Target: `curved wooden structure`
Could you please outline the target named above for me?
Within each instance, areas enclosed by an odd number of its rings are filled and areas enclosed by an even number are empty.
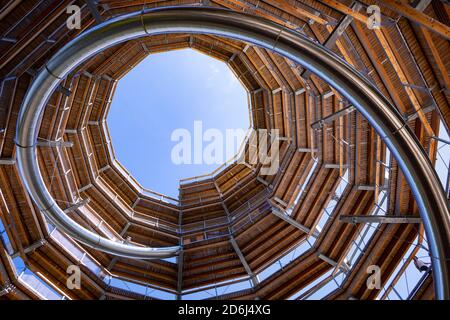
[[[0,299],[49,298],[30,284],[30,274],[17,272],[17,261],[22,259],[32,275],[50,285],[57,295],[72,299],[134,299],[155,297],[182,298],[207,297],[212,290],[217,298],[259,299],[314,298],[314,290],[334,279],[340,284],[322,297],[333,299],[363,299],[388,298],[402,273],[426,243],[420,223],[347,223],[346,216],[360,217],[376,213],[411,221],[419,214],[411,193],[396,163],[372,128],[334,89],[306,70],[271,52],[236,41],[213,36],[184,34],[155,36],[128,42],[105,51],[90,60],[64,80],[47,105],[39,135],[42,141],[39,153],[40,166],[52,195],[73,219],[82,225],[110,239],[154,247],[182,245],[183,250],[176,262],[171,259],[145,261],[114,257],[79,245],[47,223],[43,215],[36,210],[21,183],[14,160],[16,119],[23,97],[35,74],[59,47],[100,20],[147,7],[188,4],[218,6],[259,15],[299,31],[330,48],[367,76],[402,112],[432,159],[436,161],[440,130],[446,130],[450,124],[448,66],[449,38],[448,5],[438,1],[420,1],[402,8],[388,2],[381,6],[381,29],[367,29],[367,2],[265,0],[261,1],[228,0],[198,1],[119,1],[111,0],[92,5],[93,1],[10,1],[0,8],[0,93],[0,215],[3,227],[0,248]],[[106,119],[117,81],[143,59],[152,54],[182,48],[195,49],[226,62],[248,91],[253,128],[280,129],[280,172],[273,176],[261,175],[261,165],[231,164],[210,175],[181,182],[179,199],[172,199],[143,188],[115,158]],[[407,298],[433,299],[432,275],[427,273]],[[82,30],[67,31],[67,5],[79,5],[82,15]],[[81,290],[71,290],[66,287],[67,267],[74,264],[81,266]],[[382,290],[367,288],[367,267],[373,265],[381,267]],[[142,292],[131,286],[138,283],[149,289]],[[129,282],[128,288],[119,284],[121,280]]]

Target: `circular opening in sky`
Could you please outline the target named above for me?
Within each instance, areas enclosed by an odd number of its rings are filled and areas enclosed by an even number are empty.
[[[115,154],[118,160],[137,180],[144,187],[169,196],[178,197],[179,180],[209,173],[216,169],[236,154],[249,128],[249,116],[247,92],[230,68],[223,62],[191,49],[185,49],[150,55],[121,79],[117,86],[107,120]]]

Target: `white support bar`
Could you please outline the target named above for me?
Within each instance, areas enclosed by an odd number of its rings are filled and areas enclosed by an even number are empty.
[[[92,76],[94,75],[89,72],[85,70],[82,74],[87,77],[90,78],[94,77]]]
[[[346,15],[341,21],[334,29],[332,33],[330,34],[326,40],[323,45],[328,48],[332,49],[334,45],[335,46],[337,39],[342,35],[353,20],[353,17],[350,15]],[[359,3],[355,1],[351,7],[354,12],[358,12],[363,6]],[[305,70],[302,74],[303,79],[307,79],[311,75],[311,71],[307,70]]]
[[[272,94],[276,94],[281,91],[282,91],[282,89],[280,86],[279,88],[272,90]]]
[[[109,81],[114,81],[114,79],[106,74],[102,74],[101,78],[102,78]],[[110,102],[109,100],[108,102]]]
[[[128,221],[120,233],[120,235],[122,238],[127,231],[131,225],[131,222]]]
[[[90,202],[90,198],[85,198],[87,199],[82,199],[82,200],[74,204],[68,208],[63,211],[66,213],[73,212],[79,208],[84,206]]]
[[[235,59],[238,54],[236,51],[234,54],[233,52],[233,54],[228,61],[228,63],[230,63]]]
[[[374,185],[358,185],[357,188],[357,190],[362,191],[374,191],[376,190],[376,186]]]
[[[415,111],[410,114],[406,116],[406,121],[409,121],[407,122],[417,119],[419,117],[419,113],[416,111]],[[435,105],[433,104],[430,105],[421,109],[424,114],[430,112],[435,109]]]
[[[305,88],[302,88],[298,89],[296,92],[295,90],[295,95],[299,95],[305,92],[307,90]]]
[[[111,166],[109,165],[105,165],[105,166],[99,169],[99,173],[101,173],[111,168]]]
[[[350,269],[350,268],[344,261],[342,264],[338,264],[337,262],[326,256],[321,253],[318,253],[318,257],[332,266],[338,268],[345,273],[346,271],[347,273]]]
[[[450,141],[442,139],[436,136],[431,136],[430,138],[443,143],[449,145],[450,145]]]
[[[357,188],[357,190],[362,191],[374,191],[378,188],[380,190],[385,190],[388,188],[385,186],[367,185],[358,185]]]
[[[65,87],[60,84],[57,88],[56,91],[57,91],[63,94],[68,97],[70,97],[72,93],[73,92],[69,89]]]
[[[0,41],[12,43],[16,43],[17,41],[17,39],[15,38],[6,37],[2,37],[1,36]]]
[[[397,216],[375,215],[362,216],[358,215],[340,215],[338,219],[342,222],[354,224],[367,223],[375,223],[398,224],[420,224],[423,220],[417,216]]]
[[[323,127],[324,125],[332,122],[336,119],[342,116],[344,116],[356,110],[355,106],[350,105],[350,106],[344,108],[340,110],[335,112],[332,114],[327,116],[322,119],[315,122],[310,125],[314,129],[319,129]]]
[[[325,99],[332,97],[334,95],[334,91],[330,90],[331,91],[325,92],[322,96],[322,98]]]
[[[274,196],[273,199],[275,201],[282,205],[282,206],[287,207],[288,205],[288,203],[287,203],[278,197],[276,196]]]
[[[338,164],[325,163],[324,166],[324,168],[329,169],[333,169],[348,168],[349,166],[345,164],[341,166],[342,165]]]
[[[118,257],[116,255],[110,262],[106,269],[109,271],[111,271],[111,270],[117,262],[118,261]]]
[[[221,200],[221,204],[223,209],[227,216],[227,218],[230,214],[228,207],[226,205],[223,200]]]
[[[37,146],[44,147],[73,147],[74,143],[70,141],[64,141],[60,140],[56,141],[38,140],[37,145]]]
[[[134,210],[137,205],[141,199],[142,198],[138,197],[137,198],[132,205],[131,208]]]
[[[309,153],[318,152],[318,149],[316,148],[301,148],[301,147],[297,149],[298,152],[305,153]]]
[[[311,229],[301,224],[286,214],[284,213],[279,209],[275,207],[272,207],[272,214],[273,214],[278,217],[297,228],[298,229],[308,234],[311,232]],[[316,238],[317,237],[319,236],[319,232],[315,229],[313,234]]]
[[[425,10],[432,1],[433,0],[420,0],[415,7],[416,10],[422,12]]]
[[[0,165],[14,165],[16,163],[15,159],[12,159],[0,158]]]
[[[259,176],[255,179],[265,185],[266,187],[270,187],[270,183],[265,180]]]
[[[94,186],[90,183],[90,184],[87,185],[83,187],[78,190],[79,193],[83,192],[92,187]]]

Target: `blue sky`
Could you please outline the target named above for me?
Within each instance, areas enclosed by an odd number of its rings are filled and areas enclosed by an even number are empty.
[[[179,179],[208,173],[217,168],[218,164],[174,164],[171,159],[171,150],[178,142],[170,140],[174,129],[185,128],[193,134],[194,121],[203,121],[203,132],[210,128],[217,128],[225,135],[225,129],[248,129],[249,123],[247,93],[225,63],[190,49],[175,51],[153,54],[148,57],[119,81],[107,120],[112,138],[114,150],[118,159],[144,187],[171,196],[178,196]],[[203,147],[209,144],[203,141]]]

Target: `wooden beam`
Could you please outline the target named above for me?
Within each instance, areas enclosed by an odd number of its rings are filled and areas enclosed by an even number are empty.
[[[291,4],[285,0],[264,0],[263,2],[267,3],[272,6],[288,13],[294,16],[299,15],[310,19],[322,25],[324,25],[328,24],[328,21],[311,12],[308,11],[299,6],[295,6]]]
[[[321,0],[319,1],[333,9],[337,10],[346,15],[349,15],[355,19],[363,23],[367,24],[368,18],[368,17],[356,11],[344,4],[340,2],[333,0]]]
[[[390,9],[405,17],[434,32],[442,36],[448,40],[450,39],[450,27],[425,14],[420,11],[415,9],[408,4],[403,1],[399,0],[388,0],[390,1],[382,0],[383,4]]]
[[[442,76],[442,79],[447,90],[450,90],[450,78],[446,69],[445,64],[441,57],[437,48],[428,29],[422,27],[421,30],[424,36],[426,42],[430,50],[438,68]]]
[[[379,29],[374,29],[375,34],[386,54],[398,77],[402,83],[409,83],[408,79],[394,53],[386,37],[383,32]],[[433,136],[434,132],[427,119],[417,98],[412,88],[408,86],[403,86],[407,94],[423,125],[425,130],[429,136]]]
[[[27,30],[27,33],[12,47],[9,50],[5,51],[0,59],[0,69],[4,68],[5,66],[23,50],[29,46],[29,44],[53,23],[57,20],[60,15],[65,14],[66,7],[74,2],[74,0],[63,0],[65,1],[54,2],[50,4],[46,12],[50,13],[49,14],[37,22],[37,24]]]
[[[354,31],[364,49],[365,52],[378,75],[386,89],[393,102],[396,106],[398,110],[402,112],[406,112],[407,110],[401,99],[398,91],[394,87],[388,73],[387,72],[381,63],[378,62],[378,56],[373,47],[368,37],[365,32],[364,28],[358,23],[353,23]]]
[[[332,49],[337,44],[338,48],[345,57],[348,62],[351,63],[350,59],[345,49],[342,45],[338,40],[341,35],[342,35],[353,20],[353,17],[350,15],[346,15],[339,23],[334,29],[328,25],[327,30],[331,32],[330,34],[323,44],[326,48]],[[361,9],[362,5],[356,1],[352,6],[352,10],[357,12]],[[306,79],[311,75],[311,71],[306,70],[302,73],[302,77]]]
[[[0,21],[10,13],[16,7],[23,1],[21,0],[8,0],[5,4],[3,4],[1,9],[0,7]]]
[[[270,12],[270,13],[266,10],[262,10],[239,0],[211,0],[220,6],[233,10],[240,10],[255,14],[266,18],[279,24],[292,29],[294,25],[280,18],[276,15]]]

